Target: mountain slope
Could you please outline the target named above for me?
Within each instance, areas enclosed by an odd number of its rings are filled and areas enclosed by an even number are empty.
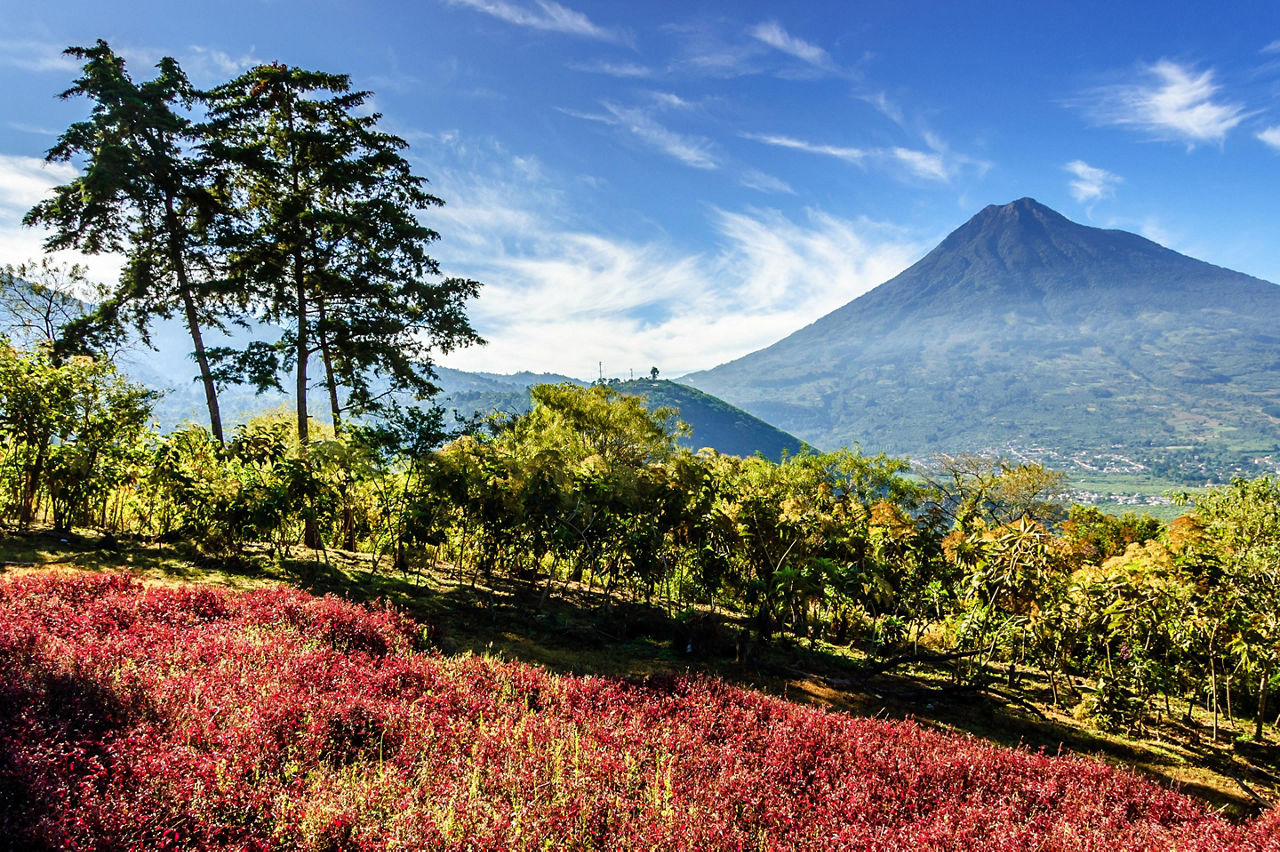
[[[683,379],[823,448],[859,442],[867,449],[911,453],[1048,446],[1064,450],[1135,449],[1152,455],[1162,448],[1205,446],[1261,451],[1275,447],[1280,406],[1280,286],[1181,255],[1132,233],[1081,226],[1025,197],[1004,206],[988,206],[905,272],[770,347]]]

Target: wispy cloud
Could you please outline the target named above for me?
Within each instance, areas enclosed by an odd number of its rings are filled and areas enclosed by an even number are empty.
[[[536,0],[531,4],[520,4],[506,0],[445,0],[451,5],[470,8],[515,25],[543,31],[547,31],[612,42],[622,42],[626,40],[622,32],[602,27],[594,23],[584,14],[550,0]]]
[[[75,71],[80,67],[75,59],[63,54],[66,45],[30,39],[20,40],[0,40],[0,65],[19,68],[26,71],[67,73]]]
[[[879,112],[901,127],[906,127],[906,118],[904,112],[897,104],[890,100],[887,94],[882,91],[858,95],[860,99],[872,105]]]
[[[253,49],[236,56],[215,48],[193,45],[188,50],[188,56],[183,63],[184,68],[191,72],[190,66],[197,65],[203,70],[207,70],[226,77],[235,77],[252,67],[262,64],[263,60],[256,56]]]
[[[726,79],[755,75],[769,75],[787,79],[808,79],[855,76],[840,67],[824,48],[789,33],[778,21],[766,21],[744,31],[735,27],[729,30],[722,26],[703,22],[695,24],[669,25],[663,28],[676,34],[682,41],[681,54],[666,70],[671,73]]]
[[[760,23],[750,31],[750,35],[757,40],[777,50],[790,55],[817,68],[830,71],[836,70],[835,64],[826,50],[789,33],[776,20]]]
[[[893,147],[882,153],[889,155],[892,160],[904,167],[909,174],[924,179],[945,182],[950,180],[952,169],[943,152],[936,150],[924,151],[902,147]]]
[[[53,128],[30,124],[25,122],[14,121],[8,123],[8,127],[18,131],[51,138],[59,135],[59,132]]]
[[[191,79],[199,84],[218,82],[239,74],[262,61],[251,49],[236,56],[216,47],[192,45],[178,51],[124,42],[112,42],[111,47],[117,54],[125,59],[129,72],[137,81],[151,76],[150,70],[165,56],[174,56]],[[67,82],[81,70],[81,62],[63,53],[69,44],[32,40],[0,40],[0,66],[15,67],[26,71],[58,72]],[[79,41],[78,46],[88,46],[91,42]]]
[[[8,212],[24,213],[47,196],[54,186],[69,182],[79,173],[72,165],[61,163],[47,163],[41,158],[0,154],[0,208]]]
[[[684,110],[693,108],[694,104],[687,100],[673,93],[657,91],[649,92],[650,99],[658,106],[663,108]]]
[[[589,73],[596,73],[626,79],[644,79],[656,76],[656,72],[652,68],[634,63],[600,61],[592,63],[579,63],[568,66],[574,70]]]
[[[1088,116],[1099,123],[1131,128],[1158,140],[1184,142],[1190,150],[1199,144],[1210,143],[1222,144],[1228,134],[1250,115],[1242,104],[1221,99],[1221,87],[1215,82],[1213,69],[1201,71],[1163,58],[1151,66],[1141,66],[1138,80],[1099,88],[1087,93],[1082,103]]]
[[[39,230],[24,227],[20,222],[30,208],[48,196],[53,187],[71,181],[79,172],[68,164],[48,164],[39,158],[0,154],[0,264],[15,264],[42,257],[46,234]],[[80,263],[87,266],[92,280],[109,283],[117,280],[123,259],[114,255],[87,257],[75,252],[58,252],[53,255],[56,260],[65,263]]]
[[[626,130],[643,143],[691,167],[712,171],[719,166],[711,141],[701,137],[682,134],[667,128],[655,119],[650,108],[626,107],[606,101],[603,105],[607,112],[601,114],[580,112],[567,109],[560,109],[566,114],[579,119],[598,122]]]
[[[756,169],[747,169],[739,178],[739,183],[744,187],[766,193],[794,195],[796,191],[784,181],[772,175]]]
[[[1074,160],[1063,167],[1073,178],[1069,183],[1070,192],[1077,202],[1084,204],[1090,204],[1103,198],[1114,196],[1115,186],[1124,180],[1112,172],[1092,166],[1081,160]]]
[[[580,205],[545,191],[561,182],[554,176],[509,164],[496,170],[465,161],[436,174],[434,182],[449,204],[431,213],[432,223],[444,236],[437,252],[451,274],[469,275],[487,283],[468,312],[489,346],[450,354],[444,363],[464,369],[553,371],[583,377],[595,376],[598,360],[612,376],[657,365],[667,376],[709,367],[772,343],[893,276],[921,254],[923,246],[896,227],[863,219],[849,220],[811,209],[793,217],[769,209],[709,210],[715,240],[710,248],[697,251],[683,249],[659,233],[646,237],[610,235],[582,217]]]
[[[863,164],[869,154],[866,149],[814,143],[783,135],[769,134],[742,133],[744,138],[770,145],[836,158],[859,165]]]
[[[1141,219],[1119,216],[1109,216],[1100,223],[1102,227],[1124,230],[1136,233],[1163,246],[1193,257],[1201,257],[1205,255],[1204,246],[1193,245],[1179,229],[1170,228],[1155,216],[1147,216]]]
[[[948,183],[963,167],[972,167],[980,173],[985,172],[990,165],[985,162],[951,152],[939,137],[931,133],[924,134],[928,151],[899,146],[864,148],[815,143],[785,135],[744,133],[742,137],[765,144],[838,159],[864,168],[878,166],[907,177]]]
[[[1276,150],[1280,151],[1280,125],[1269,127],[1258,133],[1257,138]]]

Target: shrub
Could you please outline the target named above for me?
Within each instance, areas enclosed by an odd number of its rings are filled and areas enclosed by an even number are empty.
[[[446,658],[417,650],[419,629],[400,615],[280,588],[242,594],[194,587],[144,588],[124,575],[35,574],[0,579],[0,836],[17,848],[120,849],[944,849],[1275,849],[1280,825],[1274,816],[1235,827],[1181,795],[1095,761],[1009,750],[903,723],[862,719],[798,706],[701,677],[665,677],[639,681],[559,677],[534,667],[473,657]]]

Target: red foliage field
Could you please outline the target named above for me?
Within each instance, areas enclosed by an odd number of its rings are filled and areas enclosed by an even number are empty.
[[[1280,849],[1280,820],[1271,814],[1243,827],[1222,821],[1188,798],[1089,759],[1035,755],[932,732],[913,724],[866,720],[795,705],[703,678],[681,677],[640,683],[555,676],[532,666],[422,652],[422,628],[402,616],[283,588],[240,593],[199,586],[143,587],[126,575],[42,574],[0,578],[0,846],[18,849],[738,849],[1191,850]]]

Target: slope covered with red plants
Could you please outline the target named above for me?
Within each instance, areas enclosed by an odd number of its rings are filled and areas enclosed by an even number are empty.
[[[1090,760],[1008,750],[902,723],[860,719],[789,703],[696,677],[637,682],[555,676],[535,667],[471,657],[448,658],[423,650],[423,628],[390,610],[373,610],[284,588],[238,593],[202,586],[144,587],[126,575],[40,573],[0,578],[0,846],[27,849],[294,849],[1166,849],[1189,850],[1280,849],[1280,820],[1271,816],[1237,827],[1183,796]]]

